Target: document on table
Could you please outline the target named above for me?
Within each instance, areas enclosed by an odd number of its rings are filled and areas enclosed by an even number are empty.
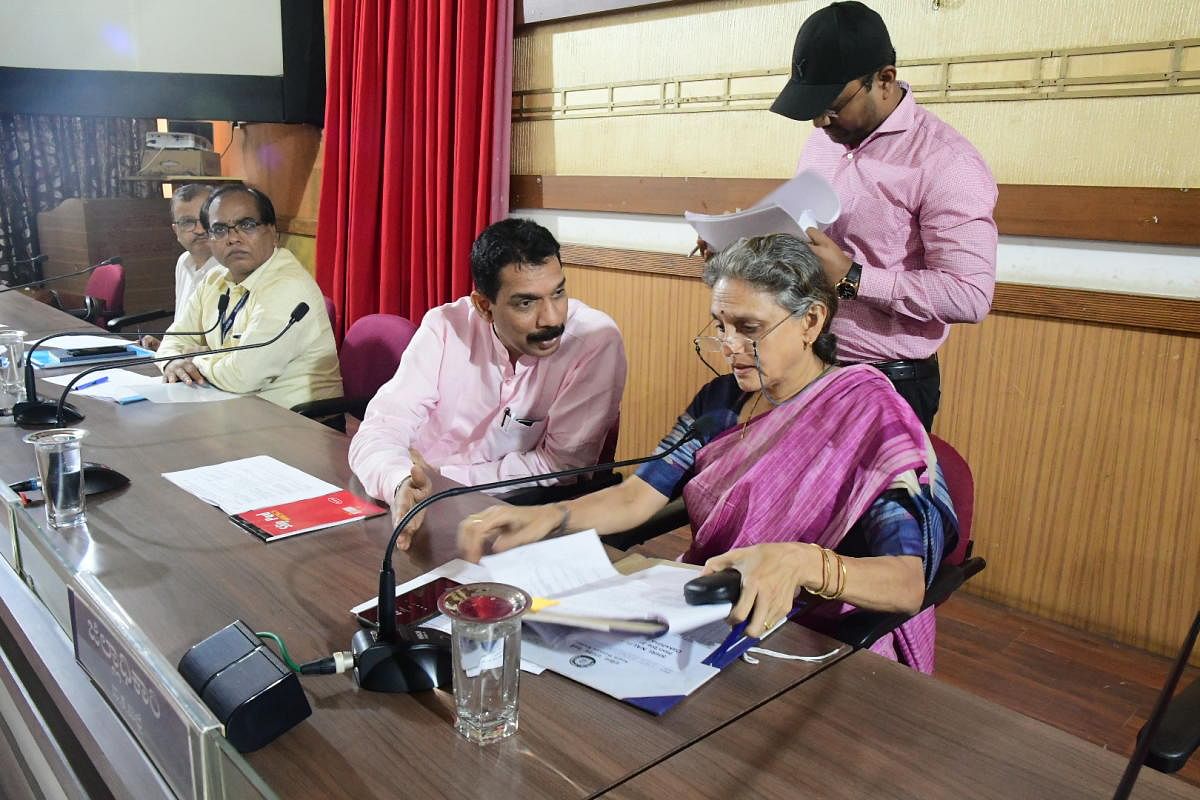
[[[92,373],[80,383],[84,388],[75,387],[72,392],[77,394],[111,400],[122,404],[146,399],[142,390],[146,387],[161,384],[161,377],[146,375],[119,368],[113,368]],[[76,372],[47,378],[47,382],[64,387],[81,373]]]
[[[684,598],[684,585],[699,574],[696,570],[685,567],[659,564],[626,576],[621,576],[557,598],[558,603],[527,619],[531,622],[573,624],[567,615],[585,617],[601,615],[608,618],[653,619],[666,623],[670,633],[686,632],[723,620],[730,614],[731,603],[688,605]]]
[[[203,385],[180,383],[163,383],[160,377],[153,384],[141,387],[141,394],[154,403],[193,403],[225,401],[240,398],[244,395],[224,391],[207,384]]]
[[[207,503],[217,506],[227,514],[233,515],[268,506],[293,502],[338,492],[340,488],[268,456],[257,456],[223,463],[163,474],[164,478]]]

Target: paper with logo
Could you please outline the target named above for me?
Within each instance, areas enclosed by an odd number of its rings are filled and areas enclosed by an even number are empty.
[[[277,504],[233,515],[231,519],[241,527],[264,541],[271,542],[297,535],[384,514],[386,510],[347,491],[343,490],[318,497],[282,504]]]
[[[840,200],[830,184],[814,171],[803,171],[776,189],[750,208],[720,215],[700,214],[688,211],[683,215],[713,252],[719,252],[740,238],[781,233],[791,234],[804,241],[810,241],[806,231],[809,227],[824,228],[838,219],[841,209]]]

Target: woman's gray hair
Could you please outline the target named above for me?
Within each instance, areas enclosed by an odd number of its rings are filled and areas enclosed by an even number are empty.
[[[814,353],[825,362],[831,364],[836,362],[836,336],[828,331],[837,309],[837,296],[829,284],[819,261],[807,244],[789,234],[772,235],[740,239],[706,262],[703,279],[710,288],[720,280],[734,278],[747,282],[759,290],[772,294],[779,305],[793,315],[804,315],[816,301],[822,303],[828,312],[821,332],[813,344]]]

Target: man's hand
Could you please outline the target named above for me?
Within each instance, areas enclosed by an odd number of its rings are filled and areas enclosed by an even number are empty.
[[[151,351],[157,351],[161,343],[161,339],[150,335],[142,336],[139,342],[140,346]]]
[[[711,249],[708,243],[704,239],[697,237],[695,248],[688,254],[689,257],[698,253],[707,261],[712,258],[715,254]]]
[[[839,281],[847,275],[853,262],[851,254],[842,250],[835,242],[816,227],[810,227],[805,231],[811,240],[810,248],[821,263],[823,270],[831,288],[836,286]]]
[[[413,464],[409,476],[397,487],[392,504],[392,523],[394,528],[408,512],[418,503],[430,496],[432,492],[432,475],[437,471],[427,463],[417,449],[409,449]],[[408,549],[415,534],[423,522],[424,510],[413,518],[401,533],[397,540],[397,546],[402,550]]]
[[[497,505],[466,518],[460,523],[457,536],[459,552],[465,560],[477,563],[484,554],[485,547],[490,541],[493,553],[503,552],[518,546],[543,539],[566,523],[567,511],[562,505],[527,506],[523,507]]]
[[[203,375],[195,364],[191,357],[184,357],[168,362],[163,372],[164,382],[169,383],[181,382],[191,385],[205,385],[206,381]]]

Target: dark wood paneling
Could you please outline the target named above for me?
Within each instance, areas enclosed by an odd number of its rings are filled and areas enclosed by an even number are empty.
[[[995,216],[1001,234],[1142,243],[1200,245],[1200,192],[1185,189],[1001,184]],[[651,214],[680,215],[686,210],[708,213],[724,213],[751,206],[781,183],[782,179],[596,176],[513,175],[510,200],[513,208],[541,208]]]
[[[992,311],[1024,315],[1100,323],[1111,325],[1188,333],[1200,333],[1200,300],[1151,296],[1000,282],[996,287]],[[703,262],[698,256],[691,257],[675,254],[564,244],[561,251],[564,264],[598,268],[697,278],[702,274]]]

